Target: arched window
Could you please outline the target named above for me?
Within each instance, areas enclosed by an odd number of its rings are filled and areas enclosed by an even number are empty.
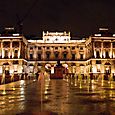
[[[96,51],[96,58],[100,58],[100,56],[99,51]]]
[[[83,54],[80,54],[80,59],[83,59]]]
[[[72,60],[75,60],[75,54],[72,54]]]
[[[38,53],[38,60],[41,60],[41,54]]]
[[[49,61],[50,57],[51,52],[47,51],[46,54],[46,59],[48,59]]]
[[[109,54],[107,50],[105,53],[106,58],[109,58]]]
[[[63,59],[66,60],[67,58],[67,52],[65,50],[63,53]]]
[[[30,54],[30,59],[33,59],[33,54]]]
[[[57,50],[55,53],[54,51],[55,59],[59,59],[59,52]]]
[[[14,53],[14,58],[18,58],[18,50],[15,50]]]

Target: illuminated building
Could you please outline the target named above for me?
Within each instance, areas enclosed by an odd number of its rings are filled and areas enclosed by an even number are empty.
[[[86,51],[87,49],[86,57],[87,55],[86,60],[87,58],[86,65],[86,70],[88,74],[89,72],[92,77],[96,77],[100,76],[100,78],[107,79],[114,79],[115,81],[115,34],[111,33],[110,34],[107,28],[100,28],[99,31],[100,32],[91,36],[87,39],[86,40],[85,45],[86,43]]]
[[[23,36],[19,34],[15,34],[4,36],[6,35],[1,35],[0,38],[1,43],[0,56],[1,57],[0,62],[1,66],[0,70],[0,74],[2,74],[3,63],[4,63],[8,62],[10,66],[7,68],[11,74],[14,72],[17,74],[24,73],[28,73],[29,76],[33,76],[36,73],[42,71],[49,71],[52,73],[54,72],[54,68],[58,60],[65,67],[68,73],[72,74],[73,72],[75,76],[83,75],[82,76],[84,77],[89,76],[92,78],[96,78],[100,76],[100,78],[108,79],[109,76],[114,76],[115,74],[115,34],[109,33],[107,28],[99,28],[99,33],[95,34],[92,35],[87,38],[79,39],[75,39],[73,40],[70,35],[70,32],[43,32],[43,36],[42,39],[28,39]]]
[[[19,34],[14,32],[14,28],[5,28],[5,30],[2,34],[1,32],[0,39],[0,75],[1,77],[4,71],[6,75],[8,76],[10,75],[11,77],[13,73],[14,74],[19,77],[20,75],[25,74],[27,62],[27,41],[25,37]]]
[[[42,71],[44,69],[51,69],[51,73],[53,73],[54,66],[55,66],[58,60],[60,60],[60,61],[64,67],[68,70],[69,73],[78,73],[80,72],[76,69],[79,69],[80,65],[85,65],[86,61],[85,57],[86,55],[85,40],[71,40],[70,32],[47,32],[49,31],[45,32],[47,33],[43,32],[43,39],[41,40],[28,40],[28,60],[29,58],[28,64],[32,65],[31,66],[31,69],[28,70],[32,71],[36,71],[35,72],[42,67]],[[82,71],[84,75],[86,72],[86,71]],[[37,67],[38,69],[35,68]],[[33,65],[35,66],[32,66]]]

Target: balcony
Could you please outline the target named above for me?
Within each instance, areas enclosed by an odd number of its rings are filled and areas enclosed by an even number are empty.
[[[28,61],[59,61],[57,60],[64,61],[86,61],[88,59],[62,59],[56,58],[58,59],[54,58],[56,59],[28,59]]]

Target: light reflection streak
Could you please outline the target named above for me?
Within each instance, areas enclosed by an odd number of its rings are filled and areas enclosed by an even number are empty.
[[[113,91],[110,91],[109,96],[109,97],[113,97]]]
[[[36,79],[32,80],[35,81],[36,81]]]
[[[89,83],[88,81],[87,90],[89,94],[90,89],[89,84]]]
[[[2,105],[6,103],[3,101],[1,103],[0,101],[0,106],[2,103]]]
[[[95,88],[93,84],[92,83],[91,89],[92,87],[92,92],[94,92]]]
[[[79,88],[81,89],[82,88],[82,84],[80,80],[80,84]]]
[[[49,92],[46,90],[45,89],[44,94],[47,94]]]
[[[44,98],[47,99],[48,99],[48,98],[47,94]]]
[[[23,80],[21,80],[20,83],[20,85],[24,85],[25,81]]]
[[[24,88],[22,86],[20,89],[20,94],[24,94]]]
[[[112,89],[114,88],[112,82],[110,85],[111,90]]]
[[[13,85],[12,90],[15,90],[15,87]]]
[[[77,80],[75,78],[75,86],[77,86]]]
[[[16,101],[14,100],[9,100],[9,103],[14,102]]]
[[[104,86],[104,81],[102,79],[101,86]]]

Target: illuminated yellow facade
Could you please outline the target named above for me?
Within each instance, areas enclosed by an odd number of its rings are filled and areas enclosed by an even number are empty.
[[[115,34],[109,33],[107,28],[100,28],[99,33],[91,35],[88,38],[78,39],[73,40],[70,35],[70,32],[43,32],[43,35],[42,39],[28,39],[23,36],[19,34],[14,34],[5,36],[1,35],[0,38],[0,58],[1,56],[0,63],[0,74],[2,74],[3,70],[3,63],[7,63],[11,66],[6,67],[10,74],[14,73],[18,74],[18,75],[22,73],[24,74],[28,73],[28,76],[32,76],[36,73],[42,71],[50,71],[52,74],[54,71],[54,67],[57,63],[57,61],[61,61],[60,62],[67,70],[67,71],[70,75],[74,75],[76,77],[80,75],[82,75],[84,79],[85,78],[89,76],[93,79],[98,79],[96,78],[105,79],[113,79],[115,74]]]
[[[2,77],[4,72],[7,76],[13,76],[11,75],[15,74],[15,76],[19,77],[20,75],[21,77],[23,73],[25,76],[25,71],[27,67],[26,64],[27,66],[27,53],[26,55],[27,49],[27,41],[25,37],[21,35],[17,34],[19,33],[12,34],[8,33],[14,30],[14,28],[5,28],[5,33],[1,34],[0,37],[0,76]]]

